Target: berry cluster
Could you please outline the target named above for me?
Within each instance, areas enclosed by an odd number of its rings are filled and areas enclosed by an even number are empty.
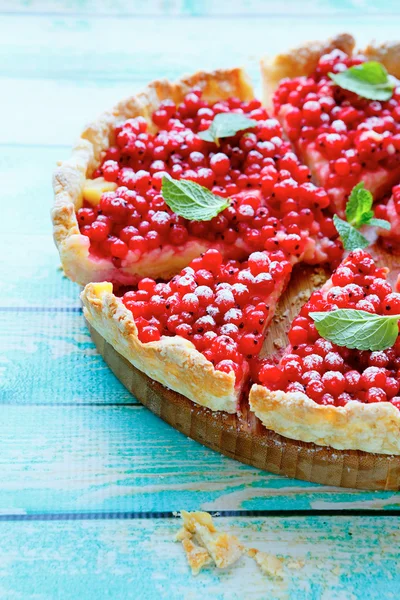
[[[328,162],[328,169],[318,174],[322,185],[330,189],[341,188],[348,194],[354,185],[368,173],[374,172],[379,168],[384,168],[388,173],[400,167],[400,87],[396,88],[391,99],[384,102],[367,100],[354,93],[341,89],[327,76],[330,72],[337,73],[366,60],[361,56],[350,57],[339,50],[335,50],[329,54],[322,56],[314,75],[283,80],[275,94],[274,101],[276,112],[283,119],[288,137],[296,146],[302,156],[315,161],[317,153]]]
[[[90,250],[93,255],[110,258],[117,268],[135,262],[143,255],[166,245],[184,248],[187,242],[200,239],[221,250],[225,257],[242,260],[252,251],[273,250],[279,245],[295,261],[302,257],[309,261],[322,259],[306,249],[306,241],[310,236],[324,247],[323,260],[335,265],[341,257],[341,247],[328,208],[329,198],[326,192],[311,183],[309,169],[300,163],[287,141],[283,141],[281,128],[277,120],[269,117],[258,101],[242,102],[233,98],[212,105],[202,99],[200,90],[192,90],[179,106],[166,99],[153,114],[153,122],[160,130],[154,134],[149,132],[146,120],[140,117],[126,121],[115,129],[116,145],[106,150],[102,163],[93,175],[118,184],[116,191],[104,193],[97,207],[86,203],[77,213],[80,231],[91,240]],[[189,179],[208,188],[218,195],[231,198],[231,205],[208,223],[188,221],[174,214],[165,203],[160,192],[162,179],[166,173],[177,179]],[[234,136],[220,140],[220,146],[202,140],[197,134],[209,127],[216,113],[242,112],[259,123],[252,131],[243,131]]]
[[[352,400],[369,403],[388,401],[400,408],[400,337],[392,348],[378,352],[351,350],[344,347],[339,347],[320,337],[314,323],[308,313],[315,311],[328,311],[340,308],[352,308],[379,314],[400,314],[400,294],[393,292],[391,286],[386,279],[387,270],[378,268],[369,254],[361,250],[356,250],[345,259],[333,274],[329,285],[314,293],[293,322],[288,335],[290,346],[278,366],[267,360],[259,362],[257,380],[268,388],[302,392],[319,404],[341,406]]]
[[[233,371],[238,382],[242,380],[244,374],[248,372],[248,362],[260,352],[263,341],[263,334],[273,314],[275,302],[286,285],[291,272],[291,265],[281,251],[252,253],[246,262],[240,263],[234,260],[223,261],[221,253],[215,249],[210,249],[200,257],[195,259],[167,284],[146,277],[140,281],[137,290],[125,292],[121,300],[133,314],[138,330],[139,339],[143,342],[158,341],[162,335],[170,336],[178,335],[191,341],[199,351],[221,371]]]

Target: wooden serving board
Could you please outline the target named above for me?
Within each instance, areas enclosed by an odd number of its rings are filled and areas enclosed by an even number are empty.
[[[360,451],[342,451],[289,439],[267,430],[249,409],[244,405],[240,415],[215,412],[200,406],[151,379],[132,365],[122,356],[95,330],[89,326],[92,338],[98,350],[115,375],[138,400],[155,414],[182,433],[200,443],[229,457],[261,469],[277,474],[327,485],[364,489],[387,490],[400,490],[400,456],[392,456],[373,454]],[[285,347],[287,340],[286,333],[292,320],[314,289],[328,277],[321,269],[301,268],[294,272],[288,288],[279,303],[275,317],[270,326],[262,354],[267,355],[275,354]],[[391,279],[392,284],[400,269],[400,257],[390,255],[374,244],[373,253],[381,266],[389,266],[393,271]]]

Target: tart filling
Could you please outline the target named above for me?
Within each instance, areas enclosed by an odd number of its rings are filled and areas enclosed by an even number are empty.
[[[261,363],[257,378],[260,385],[254,385],[250,394],[250,406],[266,427],[289,437],[339,448],[356,448],[369,451],[387,453],[400,453],[400,395],[400,337],[390,349],[382,351],[367,351],[353,350],[333,344],[320,336],[310,313],[317,311],[327,312],[337,309],[355,309],[381,315],[400,314],[400,293],[394,292],[387,280],[387,269],[378,268],[370,255],[366,251],[358,250],[353,252],[344,260],[321,290],[314,292],[293,322],[288,335],[290,345],[277,365],[267,360]]]

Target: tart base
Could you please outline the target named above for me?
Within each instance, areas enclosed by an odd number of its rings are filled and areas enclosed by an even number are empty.
[[[394,456],[368,453],[356,450],[338,450],[309,443],[291,440],[264,428],[261,422],[245,406],[240,415],[215,412],[200,406],[153,380],[133,366],[109,344],[104,339],[95,329],[88,325],[93,340],[99,352],[118,379],[139,401],[154,413],[183,434],[208,447],[238,461],[276,474],[326,485],[360,489],[381,490],[400,490],[400,456]]]

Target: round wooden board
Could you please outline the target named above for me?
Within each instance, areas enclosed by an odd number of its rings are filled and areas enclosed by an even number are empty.
[[[95,330],[89,326],[92,338],[98,350],[115,375],[138,400],[155,414],[182,433],[200,443],[229,457],[261,469],[277,474],[327,485],[364,489],[395,490],[400,489],[400,457],[396,456],[377,455],[359,451],[341,451],[292,440],[265,429],[259,420],[249,411],[244,411],[240,416],[211,411],[196,404],[179,394],[166,388],[137,369],[122,356]]]

